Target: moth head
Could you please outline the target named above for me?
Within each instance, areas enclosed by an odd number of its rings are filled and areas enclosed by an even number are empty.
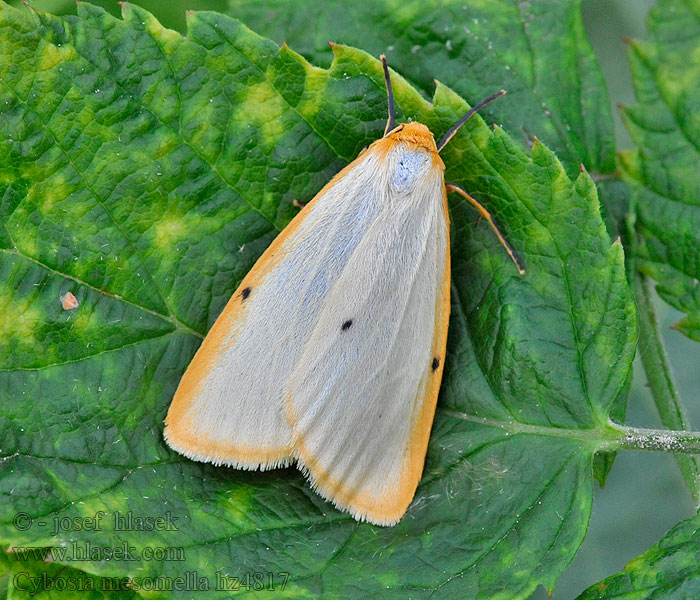
[[[424,149],[430,152],[437,152],[437,148],[433,134],[425,125],[418,122],[411,122],[409,123],[401,124],[396,127],[386,135],[386,139],[390,140],[395,143],[399,142]]]

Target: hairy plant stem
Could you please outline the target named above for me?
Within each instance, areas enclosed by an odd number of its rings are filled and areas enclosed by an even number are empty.
[[[660,429],[653,429],[615,426],[623,435],[618,439],[605,442],[600,449],[605,451],[628,450],[639,450],[667,452],[682,455],[675,458],[684,458],[689,459],[694,458],[686,455],[700,454],[700,432],[694,431],[684,431]]]

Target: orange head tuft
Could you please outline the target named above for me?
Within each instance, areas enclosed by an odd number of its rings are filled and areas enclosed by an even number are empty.
[[[393,142],[402,142],[420,147],[432,152],[437,152],[437,149],[433,134],[425,125],[417,122],[412,122],[399,125],[387,134],[387,139]]]
[[[398,125],[384,136],[373,143],[370,148],[382,155],[386,154],[397,144],[401,144],[414,147],[414,149],[428,152],[432,157],[434,167],[444,170],[444,164],[441,159],[438,152],[434,137],[428,127],[418,122],[411,122]]]

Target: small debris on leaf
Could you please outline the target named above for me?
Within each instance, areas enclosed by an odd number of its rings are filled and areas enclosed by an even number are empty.
[[[72,292],[68,292],[61,296],[60,299],[64,310],[72,310],[78,308],[80,303],[79,302]]]

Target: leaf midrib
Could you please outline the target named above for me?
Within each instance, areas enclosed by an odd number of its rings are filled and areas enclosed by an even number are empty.
[[[583,447],[587,447],[593,450],[624,438],[624,432],[619,430],[612,421],[608,421],[607,427],[599,426],[575,428],[568,428],[552,426],[535,425],[516,420],[510,421],[503,421],[487,417],[482,417],[455,410],[450,408],[442,408],[439,404],[436,410],[448,417],[504,430],[509,434],[522,434],[572,439],[581,443]],[[600,434],[596,437],[591,435],[596,432]]]

